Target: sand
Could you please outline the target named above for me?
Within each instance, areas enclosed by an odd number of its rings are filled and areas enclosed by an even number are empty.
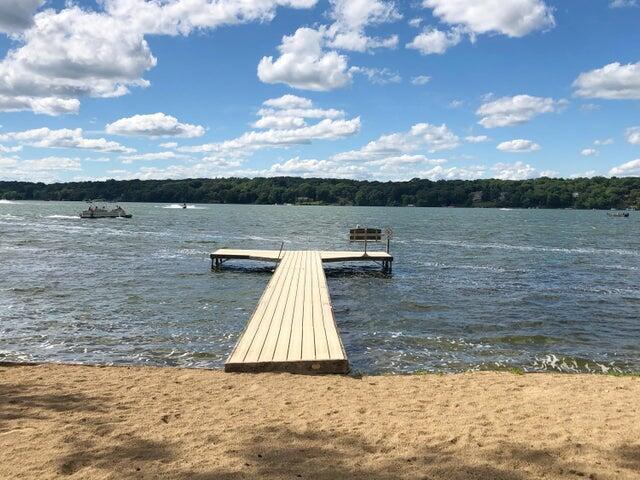
[[[595,375],[523,374],[489,372],[446,375],[382,376],[357,378],[337,376],[298,376],[286,374],[227,374],[217,371],[160,368],[71,366],[67,365],[16,366],[0,365],[0,479],[9,479],[263,479],[465,479],[640,479],[640,378]]]

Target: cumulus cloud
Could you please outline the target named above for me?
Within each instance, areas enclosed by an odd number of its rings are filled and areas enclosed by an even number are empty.
[[[490,139],[488,136],[484,135],[478,135],[476,136],[466,136],[465,139],[468,143],[483,143],[489,141]]]
[[[396,21],[402,18],[395,6],[394,2],[381,0],[331,0],[331,6],[330,17],[335,21],[325,31],[328,46],[332,48],[362,52],[376,48],[395,48],[398,43],[397,35],[381,38],[368,36],[365,32],[366,27]]]
[[[0,180],[37,181],[49,183],[58,180],[60,173],[82,171],[81,164],[79,158],[59,157],[51,156],[42,158],[22,160],[16,157],[6,158],[0,157]]]
[[[204,135],[205,131],[204,127],[197,125],[188,124],[179,122],[175,117],[159,112],[154,114],[138,115],[120,119],[112,123],[106,125],[106,132],[113,135],[136,136],[161,137],[177,137],[192,138]]]
[[[632,128],[628,128],[625,132],[625,135],[628,143],[635,145],[640,145],[640,127],[630,127]]]
[[[482,104],[476,112],[480,119],[478,123],[482,125],[486,128],[505,127],[525,123],[537,116],[544,113],[556,112],[562,109],[568,103],[564,100],[557,101],[551,98],[538,97],[527,95],[517,95],[512,97],[504,97]]]
[[[185,158],[185,155],[178,154],[172,151],[165,151],[161,152],[151,152],[142,154],[121,156],[120,159],[125,164],[134,162],[135,161],[142,161],[165,160],[169,160],[181,158]]]
[[[608,138],[606,139],[598,139],[594,141],[594,145],[600,146],[609,145],[614,143],[614,141],[612,138]]]
[[[19,146],[8,147],[1,145],[0,146],[0,153],[14,153],[18,152],[22,150],[22,146],[18,145]]]
[[[282,43],[278,48],[280,55],[276,60],[271,56],[264,57],[260,60],[257,71],[259,79],[266,83],[284,83],[294,88],[319,91],[326,91],[343,87],[351,83],[352,76],[348,69],[347,58],[334,51],[323,51],[324,32],[308,28],[299,28],[293,35],[283,37]]]
[[[610,170],[609,173],[610,176],[624,177],[633,176],[640,176],[640,159],[636,159],[615,167]]]
[[[431,77],[426,75],[420,75],[411,78],[411,82],[413,85],[420,86],[427,84],[431,79]]]
[[[8,52],[0,64],[0,111],[28,110],[51,115],[77,112],[80,106],[80,98],[88,96],[108,98],[128,94],[130,87],[146,87],[150,83],[143,78],[144,73],[157,64],[144,35],[187,35],[194,30],[255,21],[270,21],[278,7],[308,8],[316,4],[316,0],[263,0],[259,2],[249,2],[242,0],[173,0],[169,2],[151,2],[144,0],[104,0],[98,3],[102,10],[83,9],[69,1],[62,10],[46,9],[29,18],[40,3],[29,0],[13,1],[1,0],[0,5],[0,21],[18,27],[20,19],[33,24],[16,37],[19,44]],[[6,14],[1,8],[10,8],[11,15]]]
[[[346,119],[343,110],[316,108],[311,100],[293,95],[286,95],[282,97],[266,100],[258,113],[259,119],[252,125],[259,130],[248,131],[236,138],[221,142],[178,148],[183,152],[203,152],[212,154],[207,158],[211,161],[216,161],[243,158],[263,148],[284,148],[294,145],[301,145],[310,143],[314,140],[334,140],[350,136],[358,132],[360,128],[360,117]],[[309,124],[306,120],[312,120],[316,122]]]
[[[460,43],[463,37],[461,28],[453,28],[446,32],[433,27],[429,27],[415,37],[411,42],[406,45],[406,48],[418,50],[422,55],[437,54],[443,54],[450,48]]]
[[[593,148],[586,148],[581,150],[581,155],[586,156],[595,156],[599,154],[598,150]]]
[[[539,176],[535,168],[528,164],[521,162],[516,162],[512,164],[502,163],[495,164],[491,169],[493,178],[504,180],[522,180]]]
[[[351,67],[350,72],[355,73],[364,74],[371,83],[379,85],[385,85],[391,83],[398,83],[402,81],[401,75],[387,68],[378,68],[356,67]]]
[[[611,0],[610,5],[609,3],[610,8],[627,8],[639,6],[637,0]]]
[[[453,25],[461,26],[473,34],[498,33],[513,37],[522,37],[534,31],[555,27],[555,21],[552,8],[548,6],[541,0],[515,0],[507,2],[503,0],[423,0],[422,5],[427,8],[431,8],[434,16],[438,17],[441,21]]]
[[[496,148],[501,151],[513,153],[527,153],[537,151],[541,148],[539,144],[535,143],[530,140],[520,139],[514,139],[514,140],[502,142]]]
[[[44,0],[0,0],[0,32],[14,34],[22,31],[32,26],[33,22],[33,17],[38,8],[44,3]]]
[[[132,153],[136,150],[124,146],[116,142],[100,138],[93,139],[84,137],[82,128],[72,129],[62,129],[54,130],[44,127],[45,128],[34,129],[23,131],[0,134],[0,141],[12,141],[41,148],[62,148],[85,149],[103,152]]]
[[[456,148],[459,144],[459,138],[444,124],[438,126],[426,123],[419,123],[412,126],[409,131],[383,135],[377,139],[370,142],[360,149],[344,152],[334,155],[332,159],[338,161],[372,161],[392,158],[417,152],[423,148],[431,153]]]
[[[587,98],[614,99],[640,99],[640,62],[633,64],[628,64],[624,65],[617,62],[606,65],[601,68],[581,73],[573,83],[576,96]]]

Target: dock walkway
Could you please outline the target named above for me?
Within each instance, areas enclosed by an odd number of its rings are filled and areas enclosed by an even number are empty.
[[[251,318],[225,365],[225,372],[251,372],[282,371],[298,373],[346,373],[349,369],[348,360],[337,329],[322,262],[373,260],[390,264],[394,257],[385,252],[347,252],[244,250],[220,249],[210,256],[216,266],[229,259],[277,261],[278,265]]]

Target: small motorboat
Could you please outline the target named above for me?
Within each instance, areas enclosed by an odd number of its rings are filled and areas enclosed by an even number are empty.
[[[607,215],[611,217],[620,217],[625,218],[629,217],[629,212],[621,212],[615,211],[613,212],[608,212]]]
[[[118,206],[112,209],[108,209],[104,206],[102,207],[96,206],[92,204],[85,210],[80,213],[80,218],[98,219],[99,218],[132,218],[132,215],[126,212],[122,207]]]

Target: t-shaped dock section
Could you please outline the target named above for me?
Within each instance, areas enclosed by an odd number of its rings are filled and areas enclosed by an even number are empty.
[[[225,262],[232,259],[275,261],[278,265],[251,318],[225,365],[225,372],[257,372],[276,371],[298,373],[347,373],[349,369],[348,360],[337,329],[322,263],[345,261],[375,261],[381,263],[385,271],[390,271],[393,257],[387,252],[328,251],[286,251],[221,249],[211,254],[212,267],[218,268]]]

